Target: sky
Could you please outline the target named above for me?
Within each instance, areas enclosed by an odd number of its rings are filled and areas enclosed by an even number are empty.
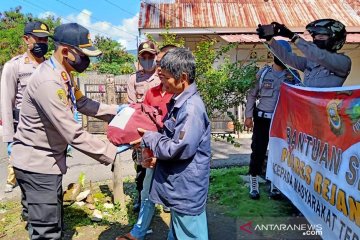
[[[138,25],[138,19],[141,0],[0,0],[0,12],[6,11],[21,5],[23,13],[30,13],[38,17],[43,17],[50,15],[61,17],[63,23],[72,22],[76,22],[88,28],[92,36],[99,35],[109,37],[119,42],[128,50],[132,50],[137,48]],[[138,41],[145,40],[142,38]]]

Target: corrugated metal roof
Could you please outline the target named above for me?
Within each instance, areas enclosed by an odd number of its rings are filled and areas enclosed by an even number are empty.
[[[360,4],[359,0],[237,0],[175,0],[175,3],[170,4],[162,3],[151,3],[142,2],[140,11],[139,24],[139,29],[164,29],[168,21],[171,28],[246,28],[255,30],[259,23],[266,24],[276,21],[284,23],[291,28],[303,28],[310,22],[316,19],[327,18],[335,18],[341,21],[348,27],[360,27],[360,18],[359,14],[360,8]]]
[[[226,35],[220,35],[221,38],[228,42],[248,43],[258,43],[263,41],[265,40],[260,40],[256,34],[230,34]],[[360,34],[350,33],[351,34],[347,34],[346,43],[360,43]],[[307,35],[300,34],[300,36],[304,38],[305,40],[312,41],[312,37],[311,36],[307,34]],[[276,39],[289,40],[289,39],[284,38],[280,37],[276,37]]]

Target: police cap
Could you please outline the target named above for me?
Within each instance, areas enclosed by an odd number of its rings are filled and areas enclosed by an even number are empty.
[[[34,22],[29,22],[25,25],[24,34],[25,35],[29,34],[33,35],[37,37],[48,37],[49,35],[49,29],[47,25],[46,24],[39,21],[32,21]]]
[[[54,33],[53,40],[57,43],[68,45],[73,47],[80,51],[84,54],[91,57],[99,56],[102,52],[95,47],[92,42],[90,35],[89,30],[82,26],[76,23],[66,23],[68,24],[63,24],[55,28]]]

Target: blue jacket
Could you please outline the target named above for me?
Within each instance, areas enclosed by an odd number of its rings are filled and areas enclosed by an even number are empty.
[[[153,182],[150,193],[150,198],[153,202],[162,204],[180,213],[188,215],[200,215],[205,209],[209,183],[211,148],[210,129],[211,125],[205,109],[204,104],[197,90],[196,84],[192,83],[176,100],[173,97],[168,106],[169,113],[164,120],[164,128],[163,133],[153,132],[146,132],[143,137],[142,143],[145,147],[149,147],[157,158],[157,164],[155,169]]]

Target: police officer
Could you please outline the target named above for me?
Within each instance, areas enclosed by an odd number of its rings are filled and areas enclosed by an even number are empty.
[[[285,25],[274,22],[272,24],[274,34],[266,35],[265,27],[260,24],[258,29],[257,29],[259,37],[270,41],[269,45],[277,56],[285,63],[299,70],[304,72],[304,85],[310,87],[337,87],[342,86],[350,72],[351,66],[351,60],[348,56],[336,52],[341,49],[345,42],[346,38],[346,30],[344,25],[339,21],[331,19],[321,19],[311,22],[306,26],[306,30],[310,33],[313,38],[313,42],[306,41],[296,34],[288,29]],[[273,36],[282,36],[290,39],[304,55],[304,57],[289,53],[272,39]]]
[[[146,93],[150,88],[160,85],[160,80],[158,74],[156,70],[156,58],[157,52],[156,47],[154,43],[150,41],[146,41],[141,43],[138,48],[138,60],[141,67],[136,73],[131,75],[128,81],[127,87],[128,103],[139,103],[143,102]],[[140,210],[141,202],[141,192],[143,187],[143,183],[146,173],[146,168],[143,168],[140,164],[135,166],[137,174],[135,179],[137,187],[138,194],[138,198],[134,205],[133,209],[136,212]],[[140,154],[138,150],[134,150],[133,155],[133,159],[139,158]]]
[[[145,95],[146,91],[151,88],[160,85],[160,80],[157,73],[156,68],[156,58],[157,52],[156,47],[154,43],[150,41],[146,41],[141,43],[138,48],[138,60],[142,70],[139,70],[134,74],[131,75],[129,79],[127,84],[127,88],[128,102],[131,103],[138,103],[143,102]]]
[[[13,58],[5,64],[3,70],[1,78],[1,103],[3,127],[3,142],[7,143],[8,147],[8,155],[11,155],[11,148],[14,134],[16,131],[19,119],[19,113],[22,103],[23,93],[30,77],[40,63],[41,63],[45,60],[44,56],[48,49],[48,43],[49,29],[47,25],[38,21],[30,22],[25,25],[23,40],[27,46],[27,51],[23,54]],[[8,167],[8,174],[7,183],[5,188],[5,192],[11,192],[15,185],[16,181],[13,169],[10,164]]]
[[[62,24],[55,29],[53,38],[55,42],[56,49],[50,59],[42,63],[31,76],[23,97],[23,101],[18,129],[14,137],[14,143],[11,158],[17,181],[21,189],[23,196],[22,202],[24,213],[27,217],[30,239],[61,239],[63,228],[63,205],[62,176],[67,172],[66,157],[66,150],[69,143],[74,148],[104,164],[112,163],[117,153],[117,148],[107,141],[101,140],[83,130],[81,125],[74,120],[74,113],[78,111],[84,114],[108,121],[116,114],[118,106],[102,104],[87,98],[78,90],[74,93],[73,77],[70,72],[75,71],[81,73],[89,66],[90,61],[89,57],[95,57],[101,54],[92,44],[88,30],[77,23]]]
[[[281,61],[274,56],[274,63],[271,67],[267,65],[260,69],[256,76],[257,80],[255,87],[248,92],[245,114],[245,126],[248,128],[253,128],[252,144],[251,145],[252,150],[249,168],[250,180],[250,199],[260,199],[258,177],[261,173],[265,158],[269,139],[269,133],[271,120],[277,101],[281,85],[284,81],[290,84],[300,84],[299,75],[295,70],[287,69]],[[283,40],[279,40],[277,43],[289,53],[292,52],[290,44]],[[280,196],[280,191],[271,183],[270,197],[277,198]],[[256,101],[259,97],[259,101],[256,107],[255,105]]]

